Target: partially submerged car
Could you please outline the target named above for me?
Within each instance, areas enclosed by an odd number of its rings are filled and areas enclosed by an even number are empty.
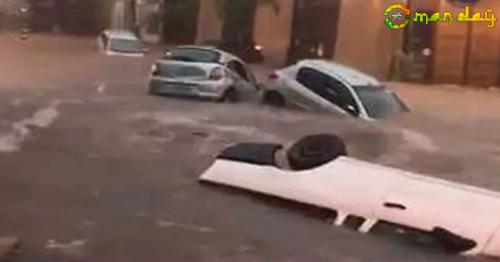
[[[152,66],[150,78],[149,93],[153,95],[172,95],[191,96],[203,98],[207,98],[218,101],[237,101],[256,92],[257,88],[256,78],[245,63],[239,58],[227,52],[208,46],[179,46],[169,50],[164,57],[160,59]]]
[[[139,57],[143,56],[146,50],[143,45],[140,39],[133,33],[129,31],[121,30],[104,30],[99,36],[98,40],[98,44],[99,50],[107,55],[114,56],[126,56]]]
[[[308,136],[288,149],[287,156],[291,171],[277,165],[275,159],[278,151],[283,147],[279,144],[238,144],[225,149],[217,158],[213,165],[200,176],[201,181],[233,187],[331,210],[335,212],[334,224],[338,226],[348,224],[354,225],[355,229],[364,233],[373,231],[381,225],[396,225],[398,234],[406,232],[420,232],[432,237],[448,252],[475,255],[500,256],[500,193],[464,185],[362,161],[348,157],[343,142],[335,136]]]
[[[352,68],[332,62],[323,60],[303,60],[294,65],[277,71],[270,75],[265,85],[266,89],[263,95],[263,102],[275,106],[289,106],[304,109],[309,111],[330,112],[345,114],[367,120],[385,119],[397,114],[410,111],[408,106],[393,92],[384,87],[381,83],[374,78]]]

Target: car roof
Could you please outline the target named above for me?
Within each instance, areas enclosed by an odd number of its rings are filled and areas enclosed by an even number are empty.
[[[297,63],[298,67],[311,67],[319,70],[323,72],[331,75],[335,77],[343,80],[350,85],[355,86],[371,86],[380,85],[380,82],[375,78],[357,70],[353,68],[330,61],[324,60],[303,60]]]
[[[211,51],[216,52],[220,55],[219,61],[220,63],[224,63],[228,62],[232,60],[236,60],[242,63],[244,63],[244,61],[240,58],[230,53],[217,48],[213,46],[205,45],[180,45],[182,46],[177,46],[172,49],[195,49]]]
[[[116,38],[127,39],[134,40],[138,40],[138,38],[133,32],[125,30],[105,30],[104,33],[111,37]]]

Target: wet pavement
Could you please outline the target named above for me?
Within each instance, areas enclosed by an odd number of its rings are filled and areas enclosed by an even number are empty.
[[[0,63],[0,122],[0,235],[18,235],[23,241],[22,252],[17,261],[348,261],[473,261],[469,258],[444,255],[371,235],[363,235],[344,228],[331,227],[325,217],[234,191],[227,191],[199,184],[196,179],[212,162],[215,155],[224,147],[235,142],[277,142],[288,145],[304,135],[320,133],[336,133],[346,140],[350,156],[453,180],[500,190],[498,148],[499,122],[490,115],[472,113],[461,123],[461,118],[432,112],[422,96],[407,86],[393,85],[414,107],[416,113],[384,123],[368,123],[340,117],[274,109],[254,104],[219,104],[200,101],[148,96],[146,92],[148,67],[160,51],[155,49],[145,58],[104,57],[96,52],[93,39],[37,36],[25,44],[3,35],[0,40]],[[474,101],[463,97],[462,103]]]

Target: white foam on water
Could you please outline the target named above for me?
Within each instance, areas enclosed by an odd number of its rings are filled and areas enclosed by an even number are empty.
[[[31,128],[34,127],[43,128],[47,128],[54,123],[54,121],[58,118],[60,114],[56,107],[60,104],[60,101],[52,101],[49,106],[40,109],[35,112],[31,117],[23,119],[12,124],[12,128],[8,133],[0,134],[0,153],[4,153],[15,152],[20,150],[23,143],[25,141],[31,136]]]
[[[194,231],[202,233],[214,233],[215,231],[216,230],[210,227],[197,225],[191,224],[187,224],[169,221],[157,219],[155,222],[156,225],[161,228],[177,228],[189,231]]]
[[[95,90],[99,93],[104,93],[107,89],[107,87],[105,83],[99,82],[100,83],[96,83],[97,89]]]
[[[413,147],[424,151],[431,152],[435,152],[439,151],[439,148],[433,140],[425,135],[421,133],[412,130],[406,129],[404,129],[400,132],[402,132],[402,136],[405,141]]]
[[[132,119],[137,120],[147,119],[156,121],[162,125],[167,126],[172,126],[177,125],[196,128],[201,128],[222,133],[231,134],[235,134],[254,137],[260,137],[261,139],[265,139],[273,141],[279,140],[279,137],[273,134],[265,132],[257,128],[251,126],[243,125],[220,124],[216,123],[210,123],[210,117],[206,116],[197,115],[177,116],[167,114],[149,113],[139,113],[132,117]]]

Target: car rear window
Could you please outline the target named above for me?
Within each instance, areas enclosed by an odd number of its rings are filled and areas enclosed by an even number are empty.
[[[164,59],[180,61],[194,62],[217,63],[220,58],[220,54],[216,51],[197,48],[174,48],[167,52]]]
[[[204,78],[207,76],[207,72],[203,69],[198,67],[189,65],[169,64],[157,63],[157,75],[164,77],[171,78]]]
[[[141,53],[143,50],[142,44],[139,40],[127,39],[116,38],[112,38],[111,41],[111,50],[118,52],[133,53]]]

